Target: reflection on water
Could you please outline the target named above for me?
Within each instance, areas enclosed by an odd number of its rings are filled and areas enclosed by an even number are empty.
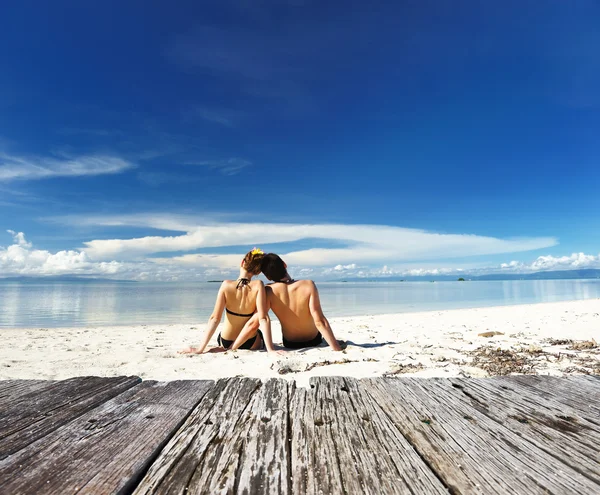
[[[5,282],[0,284],[0,327],[43,327],[181,323],[201,323],[206,321],[211,312],[219,285],[211,283],[164,284],[49,282],[30,283]],[[359,283],[318,283],[324,309],[328,317],[391,313],[560,301],[565,300],[600,298],[600,280],[538,280],[532,281],[448,282],[381,282]]]

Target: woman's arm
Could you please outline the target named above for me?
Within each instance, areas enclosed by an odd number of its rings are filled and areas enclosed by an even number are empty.
[[[262,331],[266,349],[270,353],[283,354],[283,351],[276,351],[273,344],[271,330],[271,322],[268,315],[269,307],[264,285],[262,281],[258,287],[257,296],[257,312],[245,325],[230,349],[234,350],[238,348],[259,328]]]
[[[184,353],[190,353],[199,354],[203,353],[219,324],[221,320],[224,309],[226,305],[225,287],[225,283],[224,281],[219,290],[213,311],[208,321],[201,343],[199,347],[191,347],[181,352]]]
[[[265,346],[269,353],[275,351],[273,344],[273,338],[271,335],[271,320],[268,315],[269,311],[267,300],[267,292],[265,289],[265,285],[261,282],[258,288],[258,293],[256,296],[256,313],[258,316],[258,326],[262,333],[265,340]]]
[[[257,314],[259,321],[259,327],[262,333],[267,351],[270,353],[276,352],[273,343],[271,329],[271,322],[268,316],[269,306],[264,284],[261,281],[257,297]]]

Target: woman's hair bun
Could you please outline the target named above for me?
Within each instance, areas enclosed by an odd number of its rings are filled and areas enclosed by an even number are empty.
[[[243,261],[245,269],[254,275],[258,275],[261,271],[261,266],[262,260],[264,256],[264,252],[260,249],[255,247],[255,248],[247,253]]]

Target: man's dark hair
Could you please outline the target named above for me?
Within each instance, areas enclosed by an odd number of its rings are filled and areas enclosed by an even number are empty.
[[[273,253],[269,253],[263,256],[261,266],[261,270],[268,279],[272,281],[279,281],[283,279],[287,274],[287,270],[285,265],[282,259],[277,255]]]

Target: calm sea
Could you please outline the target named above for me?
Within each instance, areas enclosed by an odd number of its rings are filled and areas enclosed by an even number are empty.
[[[219,285],[214,283],[193,283],[183,284],[46,282],[0,282],[0,327],[56,327],[183,323],[197,324],[205,322],[210,314]],[[600,298],[600,280],[542,280],[537,281],[409,282],[323,283],[318,284],[325,313],[330,317],[464,308]]]

